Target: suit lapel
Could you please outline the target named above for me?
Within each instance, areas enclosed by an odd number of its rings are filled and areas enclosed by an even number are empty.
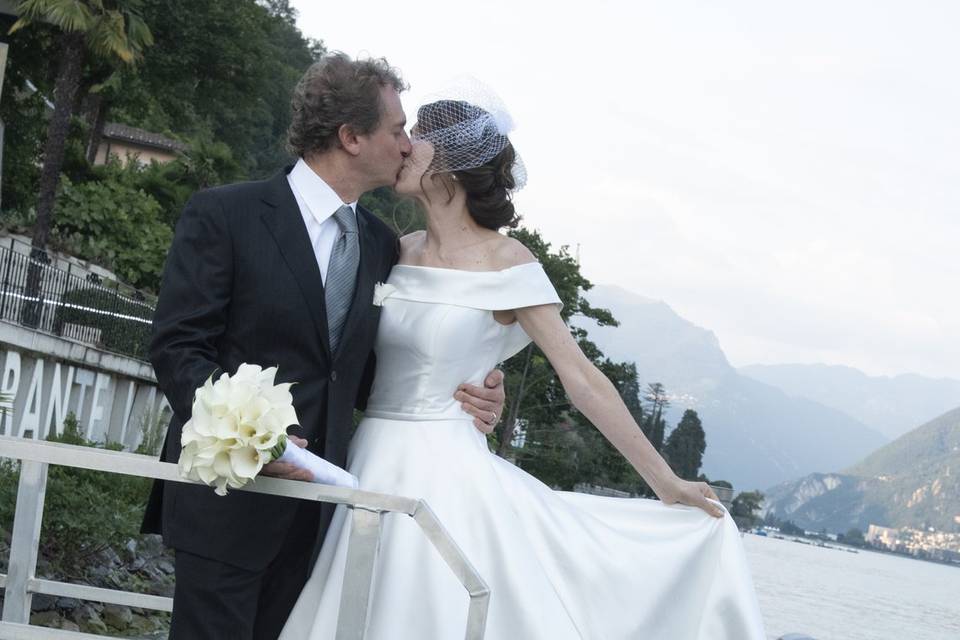
[[[375,266],[378,262],[376,242],[367,217],[372,215],[364,209],[358,206],[357,213],[360,248],[360,262],[353,297],[338,348],[338,353],[348,342],[350,335],[364,315],[371,312],[376,273]]]
[[[324,290],[319,266],[297,203],[288,182],[287,175],[292,167],[289,167],[269,180],[266,194],[263,200],[270,208],[261,212],[261,219],[276,243],[303,295],[328,361],[331,357]]]

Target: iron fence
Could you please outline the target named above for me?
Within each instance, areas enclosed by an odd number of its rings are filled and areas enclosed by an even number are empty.
[[[87,343],[102,349],[145,360],[156,301],[142,292],[118,281],[105,279],[96,273],[62,259],[53,260],[47,252],[35,249],[12,237],[0,247],[0,269],[3,273],[0,288],[0,318],[36,330]]]

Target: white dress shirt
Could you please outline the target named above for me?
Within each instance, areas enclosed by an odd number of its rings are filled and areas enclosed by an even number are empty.
[[[340,229],[332,215],[345,204],[331,187],[300,158],[287,177],[305,224],[320,270],[322,281],[326,281],[328,265],[333,247],[340,234]],[[347,204],[356,213],[356,201]]]

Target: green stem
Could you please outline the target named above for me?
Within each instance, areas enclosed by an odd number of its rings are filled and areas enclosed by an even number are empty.
[[[271,457],[271,461],[275,461],[281,457],[285,451],[287,444],[288,439],[286,434],[281,434],[278,439],[274,447],[272,447],[270,451]]]

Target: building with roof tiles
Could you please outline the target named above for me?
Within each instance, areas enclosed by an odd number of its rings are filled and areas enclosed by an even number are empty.
[[[155,161],[163,163],[171,161],[188,148],[186,144],[169,138],[162,135],[126,125],[114,123],[108,123],[105,127],[93,164],[98,165],[105,164],[110,156],[114,156],[125,164],[133,160],[142,165]]]

